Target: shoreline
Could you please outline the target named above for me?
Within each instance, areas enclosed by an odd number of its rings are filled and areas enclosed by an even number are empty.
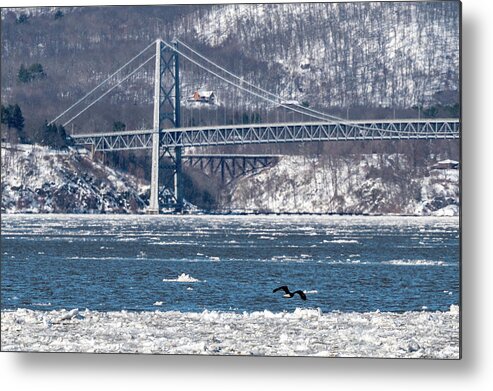
[[[405,358],[460,359],[459,306],[453,305],[445,312],[406,312],[402,313],[384,312],[349,313],[337,312],[323,313],[318,309],[296,309],[292,312],[271,312],[267,310],[241,314],[206,310],[202,312],[154,311],[133,312],[127,311],[102,312],[86,310],[81,312],[61,310],[46,311],[22,309],[1,311],[1,351],[121,353],[231,355],[342,357]]]
[[[294,212],[238,212],[186,212],[182,213],[170,212],[162,212],[158,214],[149,214],[145,212],[137,213],[105,213],[99,212],[95,213],[89,212],[39,212],[25,211],[13,212],[1,211],[1,215],[10,216],[28,215],[31,216],[37,215],[48,216],[72,215],[87,216],[172,216],[191,216],[195,217],[206,216],[231,216],[235,217],[244,216],[318,216],[345,217],[387,217],[392,218],[396,217],[429,218],[459,218],[460,214],[449,215],[417,214],[375,214],[363,213],[359,214],[355,213],[328,213],[306,212],[302,213]]]

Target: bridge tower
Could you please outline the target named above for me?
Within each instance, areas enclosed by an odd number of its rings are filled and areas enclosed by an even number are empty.
[[[151,189],[150,204],[147,212],[150,214],[159,214],[159,170],[160,148],[162,129],[177,128],[181,126],[180,108],[179,56],[177,50],[177,41],[173,42],[173,47],[166,45],[159,38],[156,42],[156,51],[154,85],[154,102],[153,123],[152,146]],[[175,146],[172,157],[174,162],[174,188],[175,208],[177,212],[182,212],[183,208],[182,160],[182,146]],[[174,136],[178,144],[180,141],[180,133],[175,131]]]

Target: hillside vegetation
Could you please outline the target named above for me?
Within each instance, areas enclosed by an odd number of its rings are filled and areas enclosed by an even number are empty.
[[[73,132],[104,131],[149,128],[152,124],[153,84],[154,70],[151,62],[66,127],[46,124],[104,80],[114,71],[157,38],[169,41],[178,38],[228,70],[281,97],[344,118],[389,118],[458,117],[460,113],[459,68],[459,2],[308,3],[103,7],[69,7],[3,8],[1,12],[1,69],[2,141],[10,143],[35,143],[62,150],[69,144],[65,136]],[[372,156],[382,163],[396,156],[407,163],[392,175],[382,164],[358,175],[385,192],[396,185],[400,196],[373,211],[377,213],[413,213],[409,201],[417,209],[420,197],[416,196],[429,177],[428,170],[440,159],[459,159],[459,140],[433,141],[311,143],[202,148],[199,153],[271,153],[291,156],[267,173],[225,186],[216,178],[208,178],[199,171],[185,168],[185,197],[192,203],[207,210],[246,208],[278,211],[278,203],[293,204],[275,183],[286,174],[285,183],[294,183],[303,191],[297,175],[304,171],[307,190],[330,205],[324,211],[366,212],[372,209],[367,189],[351,185],[355,177],[343,174],[344,170],[357,170]],[[182,112],[184,125],[206,125],[215,121],[227,123],[294,119],[286,111],[241,92],[182,59],[181,68]],[[146,183],[150,180],[150,160],[148,151],[130,151],[96,156],[110,168]],[[214,91],[217,96],[217,106],[190,106],[185,101],[191,93],[200,88]],[[84,158],[72,160],[73,180],[88,167]],[[353,208],[337,199],[361,192],[360,206]],[[162,183],[171,189],[170,170],[163,167],[170,162],[164,159],[160,172]],[[249,194],[264,191],[270,203],[254,201]],[[2,189],[14,172],[2,166]],[[330,184],[335,181],[348,190],[343,196]],[[334,171],[321,182],[319,176],[328,169]],[[315,182],[325,195],[310,190]],[[141,210],[144,204],[138,203],[127,210]],[[291,164],[292,170],[283,170]]]
[[[382,3],[313,3],[198,6],[162,6],[2,9],[1,103],[19,104],[26,118],[26,128],[39,127],[44,120],[50,120],[81,97],[151,42],[160,37],[168,41],[179,38],[224,67],[276,94],[349,117],[367,116],[392,116],[394,112],[406,116],[443,115],[458,114],[459,92],[459,10],[457,2]],[[132,129],[150,125],[152,118],[152,92],[153,70],[151,64],[92,108],[75,123],[76,130],[110,130],[113,122],[120,120]],[[183,93],[205,86],[216,91],[222,104],[238,106],[245,102],[239,93],[182,60]],[[20,68],[37,70],[32,79],[25,75],[27,83],[19,79]],[[261,110],[263,102],[255,102],[256,108]]]

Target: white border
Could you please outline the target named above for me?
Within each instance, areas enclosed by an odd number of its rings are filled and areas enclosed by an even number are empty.
[[[19,390],[30,389],[112,390],[179,389],[245,389],[262,390],[285,387],[289,390],[393,390],[485,390],[493,384],[492,306],[491,302],[493,281],[491,249],[491,200],[493,187],[487,185],[493,180],[491,159],[493,127],[490,118],[492,114],[490,92],[493,87],[492,77],[493,73],[492,48],[493,32],[492,1],[464,0],[463,5],[463,188],[462,198],[463,206],[462,230],[463,234],[463,359],[458,361],[338,359],[214,357],[179,356],[152,356],[69,354],[30,354],[0,353],[0,381],[2,386]],[[42,1],[3,0],[1,6],[64,5],[139,4],[162,4],[162,1]]]

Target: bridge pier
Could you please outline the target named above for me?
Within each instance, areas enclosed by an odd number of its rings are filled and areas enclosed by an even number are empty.
[[[159,170],[160,150],[163,134],[162,129],[171,127],[175,128],[180,127],[180,111],[179,62],[176,41],[172,47],[159,39],[156,42],[154,89],[154,106],[152,140],[151,194],[149,207],[146,213],[153,214],[159,214],[160,210],[159,205]],[[175,155],[174,186],[175,212],[182,212],[183,208],[182,161],[182,146],[174,146]],[[180,143],[181,134],[178,132],[174,134],[175,142]]]
[[[154,99],[153,124],[152,145],[151,154],[152,152],[151,175],[151,185],[150,183],[151,190],[149,207],[147,211],[148,214],[159,214],[159,159],[160,137],[160,133],[161,117],[160,113],[161,99],[161,58],[162,44],[159,38],[156,42],[155,69],[154,84]]]
[[[174,191],[176,202],[175,211],[179,213],[183,212],[184,201],[183,192],[183,184],[182,161],[182,147],[175,147],[175,159],[174,182]]]
[[[148,214],[159,214],[159,132],[155,132],[152,137],[152,151],[151,174],[151,190],[149,207],[147,211]]]

